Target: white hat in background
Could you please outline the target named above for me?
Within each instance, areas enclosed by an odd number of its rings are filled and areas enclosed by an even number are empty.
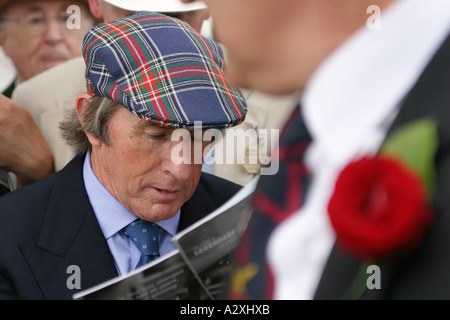
[[[123,9],[130,11],[150,11],[162,13],[167,12],[182,12],[198,10],[202,9],[207,8],[206,4],[201,1],[197,1],[190,3],[184,3],[179,0],[103,0],[106,2]]]

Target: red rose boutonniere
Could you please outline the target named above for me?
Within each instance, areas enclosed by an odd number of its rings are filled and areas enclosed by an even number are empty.
[[[337,234],[338,243],[361,258],[366,259],[383,258],[396,252],[400,249],[407,249],[415,247],[420,241],[424,232],[429,226],[433,219],[425,190],[419,178],[394,157],[366,157],[352,163],[343,170],[336,184],[336,190],[329,204],[329,213],[332,224]]]
[[[335,230],[337,238],[337,244],[351,254],[361,259],[377,259],[386,258],[400,252],[411,249],[419,245],[424,234],[434,220],[429,198],[433,191],[435,177],[433,164],[438,142],[436,127],[433,122],[427,119],[413,123],[390,136],[377,156],[371,157],[364,157],[349,164],[341,173],[336,183],[334,193],[330,200],[328,209],[331,223]]]

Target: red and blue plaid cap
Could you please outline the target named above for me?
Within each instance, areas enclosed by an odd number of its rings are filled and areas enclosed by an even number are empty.
[[[226,80],[222,70],[224,62],[222,49],[217,43],[200,35],[185,22],[160,14],[141,11],[129,17],[111,22],[97,25],[86,34],[83,44],[83,51],[86,67],[87,91],[96,96],[104,96],[124,106],[134,114],[154,124],[166,127],[194,127],[194,121],[201,121],[204,128],[224,128],[236,125],[243,121],[247,112],[247,104],[241,92]]]

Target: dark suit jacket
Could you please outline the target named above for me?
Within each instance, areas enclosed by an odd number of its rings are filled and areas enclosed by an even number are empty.
[[[114,261],[90,203],[84,185],[82,170],[84,157],[77,156],[62,170],[43,180],[3,196],[0,201],[0,299],[71,299],[76,290],[69,290],[66,283],[72,272],[68,273],[68,266],[77,265],[81,272],[81,289],[84,290],[118,275],[115,266]],[[240,186],[208,174],[202,174],[199,184],[191,199],[182,207],[179,227],[180,231],[195,222],[221,205],[238,191]]]
[[[433,198],[433,207],[436,218],[434,225],[427,233],[423,242],[417,250],[405,256],[393,258],[377,263],[380,268],[381,289],[365,289],[359,297],[363,299],[450,299],[450,36],[434,57],[412,90],[406,97],[400,112],[390,131],[416,120],[427,118],[432,118],[438,125],[439,145],[435,160],[435,166],[437,173],[436,193]],[[335,246],[330,256],[315,296],[316,299],[342,299],[352,283],[355,279],[361,263],[347,255]]]

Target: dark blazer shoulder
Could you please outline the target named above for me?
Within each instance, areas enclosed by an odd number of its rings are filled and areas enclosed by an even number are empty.
[[[220,177],[215,176],[211,174],[206,173],[202,173],[202,175],[199,183],[202,187],[211,197],[213,199],[218,203],[222,204],[232,197],[236,193],[242,188],[242,186],[233,182]]]
[[[85,289],[117,276],[113,259],[89,201],[84,185],[82,170],[84,157],[78,155],[63,169],[43,180],[9,193],[0,199],[0,217],[2,221],[0,228],[1,239],[0,244],[0,299],[70,299],[75,292],[66,285],[68,266],[77,265],[83,272],[80,289]],[[14,288],[10,287],[14,283]]]
[[[54,187],[55,183],[68,179],[67,183],[74,182],[75,175],[72,173],[80,171],[81,169],[83,157],[78,156],[69,163],[66,168],[36,182],[8,193],[0,198],[0,217],[5,217],[5,215],[10,215],[14,216],[19,220],[23,217],[24,220],[33,220],[37,213],[41,212],[45,212],[49,202],[49,197]],[[28,209],[32,209],[33,213],[30,217],[21,215],[16,216],[15,212],[27,212]]]

